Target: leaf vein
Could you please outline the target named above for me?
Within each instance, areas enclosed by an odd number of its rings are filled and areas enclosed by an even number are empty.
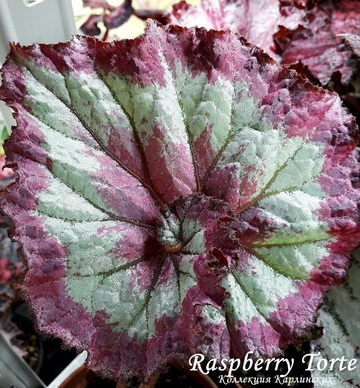
[[[238,214],[242,213],[258,202],[264,198],[264,194],[265,194],[267,190],[276,179],[282,170],[287,166],[289,162],[293,161],[297,154],[302,148],[308,142],[311,135],[310,133],[309,135],[300,145],[288,159],[280,166],[275,170],[272,176],[264,186],[259,192],[250,202],[239,209],[236,210],[237,215]]]
[[[192,160],[194,171],[194,176],[196,184],[196,191],[198,192],[201,190],[198,163],[194,148],[193,140],[193,136],[191,134],[188,123],[181,100],[181,94],[178,93],[173,75],[168,62],[167,62],[164,50],[163,49],[162,54],[163,60],[166,67],[166,70],[170,77],[171,81],[174,91],[177,105],[179,106],[183,124],[188,140],[189,148]]]
[[[106,148],[99,137],[97,136],[77,113],[74,109],[74,107],[70,105],[65,101],[46,85],[41,82],[33,73],[29,67],[26,68],[33,78],[47,90],[59,101],[65,106],[76,120],[80,123],[86,132],[88,132],[99,146],[99,147],[104,154],[115,161],[118,165],[121,168],[134,178],[138,180],[143,187],[148,190],[155,200],[158,202],[159,206],[164,207],[163,201],[159,202],[159,197],[153,195],[153,189],[136,173],[129,168],[115,155]],[[67,87],[67,79],[64,74],[59,71],[59,75],[60,73],[64,79],[65,84]],[[70,98],[71,101],[71,95]]]
[[[149,183],[151,180],[147,160],[146,161],[145,151],[136,128],[135,122],[118,97],[116,93],[106,81],[99,71],[94,67],[94,71],[98,78],[105,86],[118,106],[119,106],[121,110],[127,119],[134,137],[137,146],[141,157],[143,170],[146,180],[144,180],[138,175],[138,179],[142,185],[146,188],[161,207],[164,207],[162,200],[159,196],[155,189]],[[130,96],[131,94],[129,90]]]
[[[230,273],[234,278],[236,282],[244,293],[248,298],[251,302],[254,307],[259,314],[274,330],[280,334],[282,334],[280,330],[271,325],[270,324],[268,321],[268,317],[261,311],[255,300],[246,289],[243,285],[241,281],[236,275],[233,270],[230,270]]]
[[[233,83],[233,92],[231,100],[231,112],[229,118],[229,122],[230,126],[229,131],[224,143],[214,158],[211,164],[205,174],[203,180],[201,184],[201,189],[204,186],[211,173],[215,168],[221,156],[235,136],[237,132],[233,129],[234,125],[233,120],[235,108],[235,86]]]

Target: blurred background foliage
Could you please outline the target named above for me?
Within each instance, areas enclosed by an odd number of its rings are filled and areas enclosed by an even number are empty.
[[[119,39],[131,39],[137,37],[143,33],[146,24],[144,20],[132,14],[128,20],[116,28],[111,28],[109,34],[105,34],[107,29],[102,21],[96,24],[101,29],[100,36],[103,37],[106,35],[106,40]],[[72,0],[77,28],[80,30],[81,26],[88,20],[91,15],[100,15],[104,12],[104,8],[93,8],[86,4],[106,3],[115,9],[125,4],[126,1],[118,0],[102,0],[96,1],[88,0]],[[131,5],[135,10],[146,14],[146,12],[166,12],[171,10],[173,4],[179,1],[177,0],[133,0]],[[186,0],[190,4],[199,4],[201,0]],[[106,9],[104,13],[109,15],[112,12]]]

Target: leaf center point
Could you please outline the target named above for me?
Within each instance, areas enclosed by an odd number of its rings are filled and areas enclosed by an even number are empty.
[[[163,247],[163,251],[167,253],[177,253],[181,250],[182,246],[182,243],[180,242],[178,242],[175,246],[167,245]]]

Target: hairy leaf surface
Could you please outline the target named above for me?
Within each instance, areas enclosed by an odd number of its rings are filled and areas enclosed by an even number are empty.
[[[359,35],[349,34],[343,34],[342,36],[348,44],[352,49],[358,60],[360,60],[360,33]]]
[[[164,29],[152,24],[142,39],[104,43],[89,37],[75,37],[71,42],[55,45],[13,46],[4,68],[1,96],[16,112],[17,125],[6,145],[8,163],[17,168],[19,179],[1,198],[3,209],[14,221],[13,238],[21,243],[29,266],[23,289],[37,316],[39,329],[62,338],[65,344],[89,351],[88,366],[106,376],[116,378],[137,375],[144,379],[172,358],[187,360],[190,355],[199,352],[215,358],[242,357],[249,350],[262,357],[278,354],[285,345],[302,337],[314,321],[316,312],[329,285],[340,283],[346,272],[348,252],[360,242],[357,186],[356,131],[354,120],[342,107],[338,96],[315,87],[279,66],[265,54],[235,34],[171,26]]]
[[[274,58],[284,65],[296,66],[298,72],[304,66],[303,73],[310,78],[314,77],[326,86],[332,79],[346,84],[350,82],[356,71],[356,63],[352,56],[351,50],[344,44],[343,39],[338,35],[346,33],[360,34],[360,8],[357,0],[324,1],[272,0],[261,0],[257,1],[243,0],[203,0],[200,5],[192,6],[183,1],[175,5],[168,19],[170,23],[188,27],[194,26],[217,29],[229,29],[244,36],[252,43],[262,48]]]

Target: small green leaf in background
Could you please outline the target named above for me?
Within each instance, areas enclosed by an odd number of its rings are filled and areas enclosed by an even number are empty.
[[[7,129],[2,120],[0,120],[0,155],[1,157],[4,153],[3,147],[2,146],[3,142],[9,137],[9,134]]]

